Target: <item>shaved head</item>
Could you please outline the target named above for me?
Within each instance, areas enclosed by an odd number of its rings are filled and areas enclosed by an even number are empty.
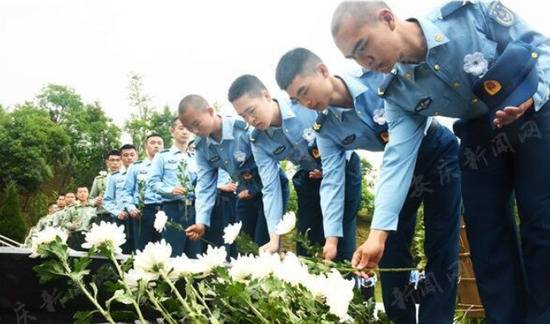
[[[335,10],[332,19],[331,28],[332,36],[335,37],[338,33],[345,17],[349,17],[353,18],[354,22],[359,25],[368,24],[372,25],[378,23],[378,11],[383,8],[390,9],[384,1],[346,1],[339,4]]]
[[[208,109],[209,105],[205,98],[199,95],[193,94],[184,97],[180,102],[178,108],[179,115],[183,114],[191,107],[200,112],[206,111]]]

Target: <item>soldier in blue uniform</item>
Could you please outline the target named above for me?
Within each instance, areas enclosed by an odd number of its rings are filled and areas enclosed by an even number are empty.
[[[116,223],[125,227],[126,238],[126,242],[122,247],[123,252],[127,254],[132,252],[134,248],[133,235],[133,222],[125,207],[127,203],[125,194],[124,193],[124,184],[128,169],[137,158],[137,153],[135,147],[131,144],[125,144],[120,149],[121,158],[123,169],[111,174],[108,180],[105,195],[103,198],[103,206],[113,217]]]
[[[169,220],[187,227],[195,223],[195,212],[194,203],[195,199],[194,188],[196,181],[196,165],[194,156],[188,149],[191,133],[181,123],[178,118],[174,118],[170,130],[173,141],[173,146],[169,149],[161,150],[153,159],[147,184],[156,193],[162,197],[162,209],[167,215]],[[200,242],[188,240],[183,233],[174,229],[167,228],[161,233],[163,238],[172,246],[172,256],[178,256],[184,253],[189,257],[194,257],[202,251]]]
[[[550,323],[550,279],[543,265],[550,263],[550,189],[548,185],[550,157],[550,110],[548,106],[550,66],[550,39],[531,28],[518,16],[499,1],[474,3],[463,1],[445,4],[428,16],[401,20],[382,2],[351,2],[341,4],[335,11],[332,24],[332,33],[337,46],[343,54],[369,69],[389,73],[378,92],[385,98],[387,118],[390,126],[390,141],[385,151],[378,192],[380,197],[393,194],[399,183],[412,181],[414,162],[423,134],[419,131],[436,115],[461,118],[454,130],[461,138],[462,192],[466,225],[478,287],[488,323]],[[371,241],[357,250],[361,260],[359,266],[376,262],[382,246]],[[514,195],[520,218],[519,238],[513,214]],[[377,200],[374,218],[384,217],[384,208]]]
[[[248,125],[243,121],[234,117],[216,115],[215,111],[204,98],[198,95],[188,95],[182,99],[179,105],[179,117],[183,124],[192,132],[200,138],[196,140],[198,175],[196,191],[197,199],[197,221],[195,225],[189,227],[186,232],[191,239],[198,239],[204,235],[207,226],[211,224],[210,220],[213,207],[215,203],[216,187],[218,176],[218,169],[224,169],[237,184],[237,202],[236,207],[237,221],[242,221],[242,231],[251,237],[257,244],[262,245],[268,242],[269,238],[262,200],[262,184],[254,158],[252,154],[248,129]],[[285,186],[283,190],[284,202],[288,200],[288,181],[284,173],[280,170],[281,183]]]
[[[315,131],[311,128],[316,118],[316,113],[302,108],[286,99],[273,99],[264,85],[257,77],[251,75],[244,75],[237,78],[229,88],[228,99],[233,105],[238,114],[254,127],[251,134],[252,151],[258,167],[263,186],[262,190],[264,209],[270,235],[270,243],[263,248],[272,253],[279,250],[279,237],[274,229],[281,219],[285,209],[281,194],[282,188],[279,175],[280,161],[291,161],[298,169],[292,179],[297,194],[298,204],[298,211],[297,228],[299,233],[304,234],[307,230],[308,240],[317,245],[324,245],[324,237],[323,233],[319,191],[322,174],[320,157],[316,144]],[[297,243],[297,254],[304,254],[305,250]]]
[[[416,163],[414,183],[399,182],[393,192],[376,198],[383,203],[386,214],[372,221],[371,232],[379,231],[390,236],[385,244],[386,250],[381,266],[388,268],[407,268],[412,266],[411,243],[416,221],[416,214],[420,204],[424,204],[426,234],[425,251],[428,261],[426,272],[432,274],[437,280],[440,288],[425,295],[421,303],[420,318],[433,323],[452,322],[455,307],[460,199],[460,185],[458,159],[458,143],[451,131],[435,122],[427,129]],[[293,100],[298,100],[308,108],[319,111],[316,127],[318,131],[318,143],[323,164],[324,176],[321,188],[321,199],[325,222],[325,236],[334,237],[345,242],[355,238],[354,233],[346,234],[346,213],[341,211],[345,198],[344,191],[348,178],[344,181],[346,151],[357,149],[384,151],[388,137],[383,100],[372,89],[381,82],[383,75],[371,72],[362,79],[344,75],[332,75],[317,55],[304,48],[297,48],[286,53],[281,59],[277,67],[277,81],[281,89],[285,89]],[[381,273],[385,309],[391,319],[397,323],[416,322],[415,306],[413,302],[395,303],[394,292],[408,286],[409,272],[394,273]],[[350,258],[356,246],[350,242],[344,245]],[[445,169],[449,176],[442,177],[441,168]],[[361,175],[357,171],[360,185]]]
[[[137,161],[128,168],[124,186],[125,199],[126,203],[125,209],[134,220],[133,230],[135,250],[143,250],[147,243],[160,240],[160,236],[153,226],[156,212],[161,209],[162,197],[152,189],[148,183],[153,157],[164,148],[164,143],[162,138],[159,134],[153,133],[147,136],[145,140],[145,146],[146,160],[141,161]]]
[[[236,195],[237,185],[226,171],[220,168],[218,170],[217,191],[216,198],[211,217],[211,223],[204,237],[206,241],[212,243],[216,246],[223,246],[224,244],[223,233],[224,235],[224,229],[228,224],[232,224],[236,222]],[[231,246],[226,246],[229,255],[236,257],[236,249],[231,248]]]

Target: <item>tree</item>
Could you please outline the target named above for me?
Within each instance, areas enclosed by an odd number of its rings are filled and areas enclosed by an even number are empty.
[[[90,185],[98,171],[104,169],[104,155],[108,150],[120,147],[120,129],[105,114],[98,102],[91,103],[84,103],[79,95],[71,88],[60,85],[49,84],[43,88],[37,96],[38,105],[49,112],[50,118],[66,132],[70,139],[68,147],[67,159],[57,166],[57,171],[56,183],[58,188],[64,188],[75,185]]]
[[[67,156],[67,152],[65,148],[71,140],[64,130],[51,121],[48,112],[29,103],[22,106],[18,106],[15,110],[7,115],[0,124],[0,155],[4,158],[0,159],[0,187],[5,188],[9,182],[14,182],[26,195],[38,192],[43,184],[53,179],[55,166],[61,164]]]
[[[28,231],[28,227],[24,220],[18,196],[17,187],[15,183],[11,182],[5,187],[4,196],[0,210],[0,234],[1,234],[19,242],[23,242]]]
[[[145,138],[151,133],[157,133],[161,135],[164,141],[166,147],[171,146],[171,136],[169,131],[173,118],[175,118],[175,114],[171,112],[170,107],[165,105],[161,113],[157,108],[153,106],[149,96],[143,93],[143,84],[142,77],[137,73],[130,74],[129,88],[129,99],[130,105],[138,111],[131,114],[131,118],[126,122],[124,128],[130,135],[135,146],[140,149],[144,148]]]

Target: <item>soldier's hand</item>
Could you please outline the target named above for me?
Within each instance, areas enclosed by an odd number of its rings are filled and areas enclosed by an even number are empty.
[[[140,210],[136,208],[133,208],[130,212],[130,217],[131,217],[135,219],[136,219],[140,218],[141,214]]]
[[[244,190],[242,191],[236,196],[240,199],[244,200],[248,200],[252,198],[253,197],[249,192],[248,190]]]
[[[224,192],[235,192],[237,188],[237,187],[236,183],[232,182],[230,182],[228,183],[220,186],[219,189]]]
[[[534,102],[532,98],[529,98],[527,101],[521,104],[517,107],[510,106],[506,107],[501,110],[496,111],[495,116],[494,123],[497,127],[501,127],[509,124],[520,118],[530,107],[532,107]]]
[[[95,198],[94,202],[96,207],[97,207],[101,206],[103,202],[103,197],[101,196],[99,196]]]
[[[337,253],[338,237],[327,237],[323,249],[323,259],[327,261],[331,261],[336,257]]]
[[[189,239],[193,240],[197,240],[201,238],[205,233],[206,228],[204,224],[198,223],[193,225],[192,225],[185,229],[185,234]]]
[[[379,230],[372,229],[366,241],[360,246],[357,249],[353,255],[351,263],[353,267],[359,270],[375,268],[378,264],[383,255],[385,247],[385,243],[388,236],[388,232]]]
[[[322,178],[322,171],[318,170],[319,169],[315,169],[309,172],[309,177],[313,179],[318,179]]]
[[[176,196],[183,195],[187,193],[187,190],[185,188],[181,187],[175,187],[172,191],[172,195]]]
[[[270,237],[270,241],[262,246],[260,248],[260,252],[274,253],[278,252],[279,248],[279,243],[280,243],[279,239],[279,235],[275,234],[271,234]]]
[[[117,218],[120,220],[126,220],[128,217],[128,213],[124,211],[123,211],[121,212],[117,215]]]

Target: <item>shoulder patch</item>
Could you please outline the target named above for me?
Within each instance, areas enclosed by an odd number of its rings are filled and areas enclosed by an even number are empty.
[[[139,160],[133,163],[134,164],[139,164],[143,162],[142,160]]]
[[[239,119],[236,119],[234,123],[234,125],[238,128],[245,130],[247,130],[249,126],[248,125],[247,123]]]
[[[515,17],[513,12],[505,6],[499,1],[494,1],[489,5],[488,12],[489,16],[499,24],[505,27],[509,27],[515,25]]]
[[[383,97],[385,97],[387,88],[391,85],[391,83],[395,78],[397,74],[395,70],[392,70],[392,72],[386,76],[384,78],[381,84],[380,84],[377,92],[378,96]]]
[[[449,16],[454,13],[461,8],[466,7],[464,6],[468,5],[472,3],[469,1],[450,1],[450,2],[443,6],[440,11],[441,11],[441,18],[445,18]]]
[[[250,140],[253,144],[255,142],[257,138],[261,131],[259,129],[255,128],[254,128],[250,134]]]
[[[319,131],[323,128],[322,127],[327,115],[323,113],[318,113],[318,115],[316,120],[313,124],[311,128],[317,132],[321,132]]]

